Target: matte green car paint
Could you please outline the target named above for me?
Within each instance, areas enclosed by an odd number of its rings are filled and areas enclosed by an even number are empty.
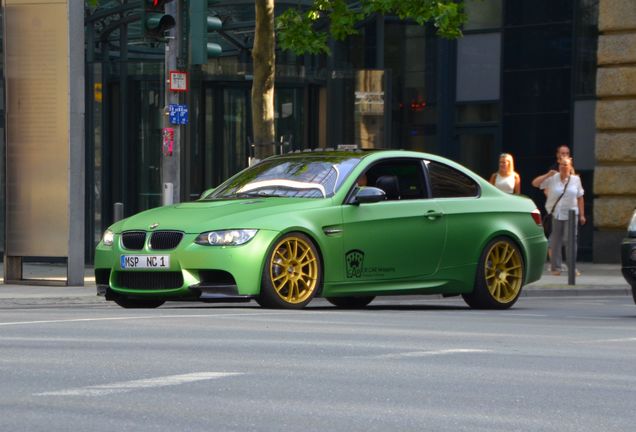
[[[547,242],[540,227],[533,220],[530,213],[537,208],[529,199],[504,194],[465,168],[449,160],[432,155],[405,151],[383,151],[354,154],[362,160],[332,197],[322,199],[269,197],[190,202],[148,210],[117,223],[109,228],[116,233],[113,246],[106,246],[101,242],[96,248],[95,269],[111,269],[110,286],[113,291],[124,294],[172,298],[190,295],[188,287],[199,282],[199,271],[209,269],[225,270],[234,276],[240,295],[257,295],[260,289],[266,255],[278,238],[287,232],[303,232],[315,242],[322,261],[323,287],[320,295],[327,296],[433,293],[458,294],[472,292],[478,262],[485,245],[493,238],[505,235],[520,246],[525,264],[525,284],[540,278],[546,254]],[[473,198],[449,198],[391,201],[357,205],[345,203],[358,176],[370,164],[390,157],[403,158],[422,158],[441,162],[470,176],[481,187],[481,196]],[[181,288],[170,290],[132,290],[115,286],[121,256],[137,254],[171,255],[171,270],[183,272],[185,282]],[[168,251],[127,251],[120,247],[121,233],[128,230],[151,231],[150,226],[157,223],[155,230],[178,230],[186,233],[176,250]],[[242,246],[204,246],[193,243],[196,236],[203,232],[222,229],[259,229],[254,238]],[[286,156],[289,157],[311,157],[314,153]]]

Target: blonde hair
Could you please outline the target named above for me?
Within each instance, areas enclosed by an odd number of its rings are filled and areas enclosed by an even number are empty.
[[[501,153],[499,159],[500,160],[503,158],[509,162],[509,171],[506,173],[509,175],[515,172],[514,165],[514,160],[511,154],[507,153]]]

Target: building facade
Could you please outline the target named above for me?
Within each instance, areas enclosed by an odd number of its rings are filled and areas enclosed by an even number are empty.
[[[593,260],[597,232],[611,227],[595,207],[593,196],[605,183],[594,180],[597,156],[601,168],[613,172],[614,164],[598,153],[605,139],[600,133],[595,145],[595,112],[603,109],[604,100],[596,107],[596,64],[599,0],[528,1],[498,0],[466,0],[468,19],[462,38],[455,41],[439,39],[430,28],[379,15],[360,24],[358,34],[340,43],[332,42],[330,56],[300,56],[277,51],[275,152],[351,144],[373,148],[402,148],[436,153],[454,159],[486,177],[496,170],[500,152],[512,153],[522,180],[522,191],[542,207],[544,196],[529,184],[534,177],[545,172],[553,162],[556,146],[567,143],[573,150],[575,165],[584,182],[588,223],[581,231],[580,260]],[[124,0],[86,9],[86,246],[88,260],[102,232],[113,220],[113,203],[123,203],[126,215],[161,205],[160,165],[165,93],[163,44],[145,41],[132,4]],[[254,1],[218,1],[207,11],[223,20],[223,31],[210,33],[210,41],[220,44],[224,54],[200,66],[182,65],[189,78],[189,90],[180,100],[189,107],[189,124],[181,126],[181,200],[190,200],[247,166],[251,151],[250,91],[251,87],[251,48],[254,24]],[[277,12],[304,2],[278,0]],[[604,0],[627,9],[631,0]]]
[[[636,3],[632,0],[603,0],[600,2],[597,93],[598,99],[596,114],[596,161],[594,185],[597,196],[595,200],[594,214],[597,230],[594,239],[594,261],[602,261],[611,260],[606,251],[612,251],[625,235],[625,226],[636,206]]]

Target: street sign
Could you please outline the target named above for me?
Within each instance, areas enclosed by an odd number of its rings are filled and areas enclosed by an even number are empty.
[[[170,80],[170,86],[168,90],[178,92],[184,92],[188,90],[187,85],[187,73],[179,71],[173,70],[169,72],[170,77],[169,82]]]
[[[181,124],[183,125],[188,124],[188,108],[186,105],[174,104],[169,104],[169,120],[171,124],[177,125]]]

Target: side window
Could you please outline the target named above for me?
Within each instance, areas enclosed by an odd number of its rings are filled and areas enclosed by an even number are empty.
[[[422,161],[418,159],[396,159],[381,162],[371,167],[366,173],[367,181],[367,185],[377,187],[385,191],[388,200],[398,200],[421,199],[427,197],[423,173]]]
[[[476,182],[466,175],[455,169],[440,163],[432,161],[426,162],[431,186],[432,198],[439,198],[466,197],[476,197],[479,193],[479,188]]]

